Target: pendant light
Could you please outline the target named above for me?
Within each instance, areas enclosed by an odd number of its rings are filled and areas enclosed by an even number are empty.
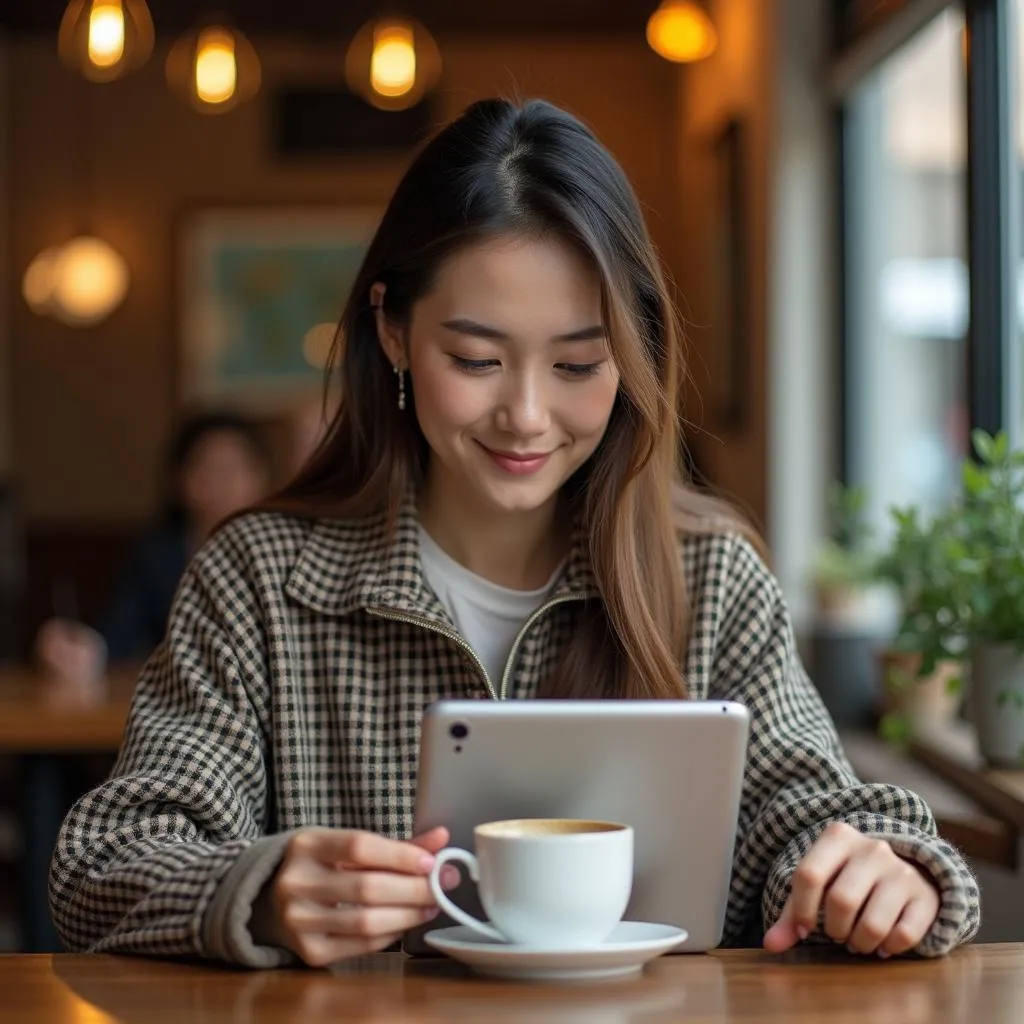
[[[31,263],[24,274],[22,285],[23,296],[34,311],[42,315],[48,315],[67,325],[80,327],[96,325],[108,317],[123,301],[128,290],[129,274],[126,262],[106,241],[90,235],[78,235],[63,245],[50,247],[42,251]]]
[[[380,18],[365,23],[352,40],[346,55],[345,72],[349,87],[372,105],[383,110],[399,110],[411,108],[438,82],[441,70],[440,52],[431,35],[420,22],[406,18]]]
[[[124,258],[106,241],[97,235],[93,216],[97,191],[97,171],[93,153],[94,145],[95,105],[104,91],[94,86],[83,84],[79,87],[81,105],[73,120],[79,138],[70,140],[68,173],[76,210],[77,230],[69,240],[46,247],[30,262],[22,277],[22,295],[32,310],[71,326],[82,327],[97,325],[111,315],[125,299],[129,285],[129,270]]]
[[[648,43],[654,51],[667,60],[678,63],[695,62],[709,57],[717,47],[717,34],[711,19],[696,0],[662,0],[661,4],[651,15],[647,23],[646,36]]]
[[[261,80],[261,67],[255,48],[241,31],[224,21],[208,21],[180,37],[169,52],[165,69],[169,85],[197,111],[209,114],[225,113],[257,94]]]
[[[115,80],[142,66],[152,53],[154,42],[153,22],[145,0],[70,0],[62,19],[58,35],[58,51],[63,64],[92,81],[105,82]]]

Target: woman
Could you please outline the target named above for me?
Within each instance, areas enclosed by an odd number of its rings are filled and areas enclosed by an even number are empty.
[[[102,677],[108,661],[143,661],[162,640],[175,590],[192,554],[198,549],[221,520],[265,497],[269,483],[270,462],[268,450],[256,426],[244,417],[230,413],[208,412],[189,417],[178,429],[169,450],[167,464],[169,497],[162,520],[141,537],[119,575],[110,601],[95,629],[68,616],[51,619],[40,628],[35,647],[37,663],[53,678],[73,684],[89,685]]]
[[[384,947],[436,912],[425,879],[446,831],[411,836],[419,721],[423,706],[442,697],[660,697],[734,699],[751,708],[752,735],[726,926],[727,944],[756,933],[778,951],[815,932],[866,954],[943,953],[973,934],[978,924],[978,887],[957,852],[937,837],[930,812],[911,792],[855,780],[824,709],[798,662],[786,607],[747,530],[718,505],[675,483],[682,345],[634,193],[613,159],[578,121],[544,102],[475,104],[426,147],[401,181],[365,258],[341,324],[341,405],[327,436],[298,478],[262,510],[231,521],[194,559],[176,599],[167,639],[143,674],[114,779],[78,803],[65,824],[52,867],[51,895],[56,922],[70,948],[206,956],[261,967],[299,959],[321,965]]]

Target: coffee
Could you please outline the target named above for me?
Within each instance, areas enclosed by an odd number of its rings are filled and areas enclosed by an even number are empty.
[[[482,824],[474,830],[476,854],[452,847],[439,853],[429,882],[440,907],[455,920],[493,940],[547,948],[581,948],[602,943],[624,915],[632,889],[634,836],[631,827],[615,823],[569,819],[520,819]],[[449,861],[465,863],[479,887],[480,900],[491,924],[480,922],[452,903],[440,887],[440,870]]]
[[[520,836],[563,835],[583,834],[616,831],[621,831],[625,826],[612,823],[571,819],[517,819],[487,823],[476,828],[475,835],[515,837]]]

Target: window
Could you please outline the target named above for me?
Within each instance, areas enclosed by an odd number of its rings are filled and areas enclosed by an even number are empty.
[[[958,464],[967,446],[966,337],[969,311],[966,222],[966,140],[964,22],[960,9],[948,8],[862,79],[848,97],[844,120],[846,275],[846,348],[844,377],[846,420],[847,478],[867,489],[869,518],[876,529],[888,529],[890,506],[914,503],[926,510],[940,504],[959,484]]]
[[[1016,326],[1019,333],[1023,363],[1024,359],[1024,166],[1024,47],[1024,0],[1014,0],[1010,14],[1015,38],[1010,41],[1009,65],[1017,70],[1015,80],[1011,82],[1010,95],[1011,116],[1014,127],[1013,159],[1017,172],[1010,185],[1018,190],[1012,200],[1015,204],[1019,227],[1018,234],[1010,243],[1015,250],[1016,276],[1014,280],[1017,315]],[[1017,434],[1011,439],[1018,445],[1024,443],[1024,396],[1021,392],[1020,365],[1010,371],[1013,376],[1007,419],[1016,424]]]

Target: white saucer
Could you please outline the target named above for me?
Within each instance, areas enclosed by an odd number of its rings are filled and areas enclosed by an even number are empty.
[[[679,946],[688,936],[686,931],[669,925],[641,922],[620,922],[605,942],[592,947],[569,949],[542,949],[538,947],[497,942],[461,925],[427,932],[424,940],[434,948],[469,966],[476,972],[505,978],[558,981],[592,980],[625,977],[639,972],[645,963]]]

